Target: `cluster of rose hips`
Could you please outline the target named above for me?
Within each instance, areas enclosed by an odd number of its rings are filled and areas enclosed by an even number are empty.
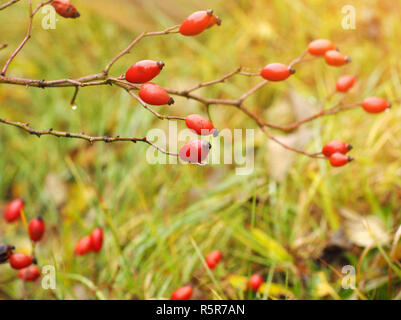
[[[169,300],[187,300],[191,298],[193,291],[192,286],[188,285],[180,288],[174,291],[171,296]],[[213,270],[218,264],[222,258],[222,254],[220,250],[214,250],[207,255],[205,259],[205,263],[210,270]],[[264,281],[262,277],[258,274],[253,274],[249,279],[246,284],[245,289],[250,290],[250,289],[256,292],[263,283]]]
[[[31,264],[37,264],[35,257],[21,253],[14,253],[15,247],[7,244],[0,244],[1,258],[0,263],[4,263],[8,261],[12,268],[19,270],[18,277],[26,281],[35,281],[40,275],[40,271],[38,267]],[[14,223],[20,219],[24,208],[24,202],[20,199],[16,199],[9,203],[5,210],[4,217],[7,223]],[[27,226],[27,230],[31,241],[35,243],[41,240],[45,232],[45,223],[41,217],[38,217],[31,220]]]
[[[0,263],[4,263],[8,262],[13,269],[19,270],[18,277],[26,281],[35,281],[40,275],[40,271],[38,267],[32,264],[37,264],[37,259],[33,256],[27,255],[23,253],[14,253],[15,247],[7,244],[0,244]],[[77,255],[83,255],[89,253],[90,251],[97,252],[101,250],[103,242],[103,230],[100,228],[95,228],[88,237],[86,236],[79,240],[75,247],[74,253]],[[4,213],[4,218],[7,223],[13,223],[19,220],[24,214],[23,212],[25,204],[21,199],[15,199],[8,204]],[[41,217],[38,217],[31,220],[27,226],[27,230],[30,238],[33,243],[39,242],[42,239],[45,232],[45,223]]]

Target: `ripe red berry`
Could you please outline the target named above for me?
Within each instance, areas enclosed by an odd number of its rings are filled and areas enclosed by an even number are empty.
[[[26,281],[35,281],[40,275],[40,271],[38,267],[36,266],[30,266],[30,267],[22,269],[18,272],[18,277]]]
[[[247,288],[250,289],[251,289],[256,292],[262,284],[264,281],[262,277],[258,274],[253,274],[249,280],[248,279]]]
[[[21,211],[24,207],[24,202],[20,199],[16,199],[12,201],[11,201],[6,208],[4,216],[6,220],[8,223],[13,222],[20,218],[20,215]]]
[[[193,36],[198,34],[205,30],[209,25],[210,19],[213,15],[213,11],[211,10],[207,10],[205,11],[198,11],[193,13],[186,18],[181,25],[179,29],[179,31],[182,35],[189,36]]]
[[[221,24],[221,20],[218,16],[212,15],[209,20],[207,28],[209,28],[217,24],[219,27]]]
[[[13,253],[10,257],[9,261],[12,268],[17,269],[22,269],[27,267],[34,263],[36,264],[36,259],[31,256],[21,253]]]
[[[197,114],[191,114],[186,117],[185,121],[188,128],[194,131],[199,135],[209,135],[213,133],[215,135],[219,132],[215,129],[212,123],[207,119]]]
[[[91,244],[91,248],[94,252],[98,252],[101,250],[103,242],[103,232],[101,228],[95,228],[90,235]]]
[[[221,259],[222,258],[222,254],[220,250],[215,250],[211,252],[207,255],[206,259],[206,263],[210,269],[214,269],[217,265]]]
[[[371,113],[379,113],[391,107],[391,103],[390,103],[385,99],[378,97],[368,97],[363,100],[362,105],[363,109],[368,112]]]
[[[202,140],[192,140],[184,145],[180,150],[179,152],[179,156],[182,160],[193,163],[202,163],[203,159],[204,161],[208,155],[211,148],[211,144],[209,142]]]
[[[353,158],[349,156],[347,156],[339,152],[335,152],[337,153],[332,154],[329,159],[330,163],[333,167],[338,167],[343,166],[349,162],[353,160]]]
[[[82,238],[81,238],[75,247],[74,252],[75,255],[84,255],[88,253],[92,250],[91,242],[91,238],[90,236],[86,236]]]
[[[329,157],[333,154],[337,152],[344,154],[346,154],[350,149],[351,151],[352,147],[351,145],[339,140],[334,140],[332,141],[331,141],[325,145],[324,145],[322,149],[322,153],[327,157]]]
[[[336,83],[336,90],[339,92],[346,92],[353,87],[357,79],[355,76],[350,75],[347,75],[340,77]]]
[[[309,53],[313,55],[318,56],[324,55],[327,51],[336,49],[335,48],[335,46],[330,40],[324,39],[318,39],[309,43],[308,47],[307,49]]]
[[[68,0],[53,0],[51,3],[55,10],[58,14],[65,18],[78,18],[80,15],[75,6]]]
[[[154,83],[149,82],[142,85],[139,91],[139,95],[142,100],[146,103],[153,105],[166,105],[166,104],[170,105],[174,103],[174,99],[170,97],[164,89],[158,85]]]
[[[281,63],[271,63],[264,67],[261,71],[260,75],[267,80],[272,81],[281,81],[287,79],[290,75],[295,73],[294,69],[290,68],[286,65]]]
[[[174,291],[172,295],[171,296],[170,300],[186,300],[190,299],[193,290],[191,286],[184,286]]]
[[[126,80],[132,83],[143,83],[147,82],[151,80],[159,74],[163,68],[165,64],[161,61],[145,60],[141,60],[132,65],[127,71],[125,77]]]
[[[349,57],[346,56],[340,52],[335,50],[330,50],[326,52],[324,56],[327,64],[331,65],[332,66],[341,66],[351,61]]]
[[[42,218],[40,217],[38,217],[31,220],[28,226],[29,235],[32,241],[36,241],[34,242],[41,240],[45,231],[45,224]]]

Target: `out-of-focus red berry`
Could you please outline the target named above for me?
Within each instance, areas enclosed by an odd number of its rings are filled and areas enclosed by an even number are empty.
[[[42,218],[40,216],[31,220],[28,226],[29,235],[32,241],[40,241],[42,238],[45,231],[45,224]]]
[[[174,291],[172,295],[171,296],[170,300],[187,300],[191,297],[193,290],[191,286],[184,286]]]
[[[214,269],[220,261],[222,257],[222,254],[220,250],[215,250],[211,252],[207,255],[206,259],[206,263],[210,269]]]
[[[19,219],[20,217],[21,210],[24,208],[24,202],[20,199],[16,199],[12,201],[11,201],[6,208],[5,211],[4,217],[7,222],[13,222]]]

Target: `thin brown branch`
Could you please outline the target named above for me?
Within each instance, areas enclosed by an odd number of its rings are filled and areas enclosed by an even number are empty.
[[[21,0],[11,0],[9,1],[4,4],[0,6],[0,10],[6,9],[8,7],[20,1]]]
[[[31,33],[33,21],[33,19],[38,10],[45,5],[51,2],[52,2],[52,0],[46,1],[39,4],[35,9],[36,10],[32,10],[32,5],[31,0],[28,0],[29,19],[28,26],[25,38],[23,40],[17,48],[11,55],[5,64],[3,68],[0,73],[0,75],[5,75],[8,68],[10,64],[17,55],[19,53],[30,38],[31,37]]]
[[[43,130],[37,130],[30,127],[28,123],[18,122],[0,118],[0,123],[17,127],[29,133],[40,137],[43,135],[50,135],[58,137],[73,138],[85,140],[92,144],[92,143],[101,141],[106,143],[119,142],[117,141],[130,142],[142,142],[148,144],[163,153],[169,155],[174,156],[178,156],[178,154],[169,152],[150,141],[148,141],[146,137],[142,138],[130,137],[125,137],[117,136],[113,137],[103,136],[90,136],[83,133],[74,133],[70,132],[53,130],[52,128]]]
[[[129,44],[128,47],[116,55],[107,65],[103,71],[107,75],[109,71],[114,64],[123,56],[129,53],[132,48],[142,39],[145,37],[159,35],[164,35],[178,32],[178,30],[175,30],[180,26],[178,25],[171,27],[166,29],[166,30],[158,32],[144,32],[142,33]]]

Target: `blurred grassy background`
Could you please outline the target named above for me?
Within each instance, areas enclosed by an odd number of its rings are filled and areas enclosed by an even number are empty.
[[[395,104],[390,112],[375,116],[356,110],[319,120],[297,132],[282,138],[302,144],[310,151],[320,150],[323,143],[333,139],[341,139],[353,144],[356,162],[335,170],[325,162],[287,153],[271,145],[261,133],[256,135],[255,173],[248,176],[236,176],[234,165],[205,166],[149,165],[145,160],[146,145],[89,143],[45,136],[39,139],[11,127],[0,126],[0,197],[4,206],[11,198],[23,197],[28,217],[43,215],[49,231],[36,250],[40,265],[53,264],[57,266],[57,290],[42,290],[39,283],[27,285],[28,298],[88,298],[135,299],[168,297],[175,288],[189,283],[195,286],[194,298],[336,298],[399,298],[400,278],[396,276],[388,287],[388,267],[382,260],[382,253],[374,248],[366,250],[371,244],[363,227],[358,234],[362,216],[369,217],[381,236],[378,240],[388,253],[394,233],[400,224],[401,172],[400,125],[401,108]],[[190,38],[177,35],[144,39],[112,68],[111,75],[119,76],[135,61],[143,59],[164,60],[166,67],[156,80],[161,86],[182,89],[199,82],[214,79],[242,65],[247,71],[256,72],[267,63],[278,61],[287,63],[300,54],[312,38],[330,38],[354,61],[341,69],[327,67],[322,60],[299,65],[295,76],[284,83],[270,85],[249,98],[248,107],[275,123],[289,122],[316,109],[316,102],[331,91],[337,78],[343,74],[356,74],[361,81],[346,100],[359,101],[368,95],[381,95],[392,99],[401,95],[399,49],[401,3],[394,1],[304,1],[298,0],[248,1],[220,0],[100,1],[75,0],[82,17],[75,20],[59,18],[56,30],[42,30],[40,13],[34,23],[31,39],[9,68],[9,75],[41,79],[72,78],[99,72],[111,58],[142,31],[157,31],[180,23],[190,12],[211,7],[223,21],[222,25]],[[152,127],[167,128],[168,123],[158,120],[117,87],[96,87],[80,90],[75,111],[69,104],[74,89],[39,89],[0,85],[1,118],[29,122],[33,128],[52,128],[96,135],[119,135],[142,136]],[[0,13],[0,43],[9,43],[9,48],[0,51],[0,61],[4,61],[24,36],[27,24],[27,10],[25,0]],[[73,257],[74,243],[98,225],[106,230],[105,247],[98,256]],[[259,80],[239,76],[226,83],[200,90],[203,96],[237,98]],[[236,110],[214,105],[210,111],[217,128],[254,128],[254,123]],[[24,290],[14,271],[5,265],[0,268],[0,292],[2,297],[21,298]],[[1,241],[15,244],[19,251],[30,251],[30,244],[21,225],[7,225],[0,221]],[[175,107],[159,109],[167,114],[205,113],[204,107],[196,102],[177,97]],[[255,272],[262,274],[269,284],[252,297],[241,289],[244,278]],[[214,249],[223,250],[223,261],[213,274],[206,272],[200,262],[199,252],[203,255]],[[341,269],[346,263],[358,267],[357,291],[341,289]],[[341,7],[353,4],[356,10],[356,30],[343,30]],[[345,208],[357,214],[353,224],[344,216]],[[331,266],[319,262],[319,257]]]

